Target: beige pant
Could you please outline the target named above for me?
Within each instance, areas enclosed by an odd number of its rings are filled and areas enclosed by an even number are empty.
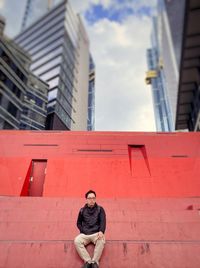
[[[90,235],[86,235],[81,233],[74,239],[74,243],[77,251],[79,255],[85,262],[90,262],[88,263],[95,262],[99,265],[99,261],[102,254],[105,243],[105,238],[99,239],[98,238],[98,233],[97,233]],[[85,246],[89,244],[89,243],[93,243],[95,246],[93,257],[92,260],[88,252],[85,247]]]

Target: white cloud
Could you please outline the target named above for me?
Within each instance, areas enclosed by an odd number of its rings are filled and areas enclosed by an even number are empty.
[[[91,50],[96,66],[96,130],[148,131],[155,131],[155,127],[151,91],[150,87],[145,84],[144,80],[147,67],[146,62],[146,50],[150,45],[150,37],[151,19],[144,16],[129,16],[120,23],[114,22],[107,19],[102,19],[91,25],[84,20],[90,40],[91,46]],[[84,13],[93,4],[102,4],[105,8],[109,8],[112,13],[112,8],[119,9],[123,7],[129,7],[137,12],[142,7],[154,7],[156,0],[149,1],[145,0],[135,1],[97,0],[87,0],[83,1],[77,0],[72,1],[73,8],[80,12]]]
[[[116,0],[113,0],[112,3],[117,8],[126,6],[125,7],[133,8],[132,9],[136,11],[137,11],[141,9],[143,7],[153,8],[154,9],[156,5],[157,1],[158,0],[150,0],[152,1],[146,0],[136,0],[128,1],[130,0],[120,1],[116,2]]]
[[[71,0],[70,3],[75,11],[83,14],[86,10],[90,10],[93,4],[94,5],[100,5],[109,12],[110,16],[111,15],[116,11],[125,12],[124,16],[126,14],[127,10],[127,8],[132,10],[132,11],[136,13],[140,11],[141,11],[142,8],[149,8],[151,9],[151,13],[154,14],[155,10],[156,4],[158,0],[150,0],[152,1],[146,0],[122,0],[124,1],[118,0],[83,0],[85,1],[79,0]]]
[[[150,32],[150,26],[151,22],[149,18],[139,18],[134,16],[130,16],[121,23],[113,22],[106,19],[101,20],[92,25],[87,25],[87,29],[89,33],[91,45],[91,49],[96,65],[96,130],[114,130],[137,131],[155,131],[153,108],[151,97],[151,92],[150,87],[145,85],[146,57],[146,50],[149,46]]]

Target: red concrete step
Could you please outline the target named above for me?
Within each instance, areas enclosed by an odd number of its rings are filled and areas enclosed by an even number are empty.
[[[150,211],[155,210],[168,210],[172,211],[181,210],[191,210],[200,209],[200,197],[196,197],[168,198],[152,198],[149,197],[145,198],[98,198],[97,201],[101,206],[107,206],[111,209],[124,210],[128,211],[129,209],[136,210],[146,210]],[[18,208],[23,208],[42,209],[40,208],[49,209],[66,209],[66,207],[71,205],[73,210],[77,210],[86,203],[84,198],[72,198],[64,197],[66,198],[54,197],[30,197],[0,196],[0,203],[4,208],[9,209],[16,208],[16,203]],[[71,210],[71,207],[67,208]]]
[[[155,242],[153,243],[148,241],[133,243],[135,242],[119,241],[107,241],[100,265],[101,268],[159,268],[163,267],[168,268],[200,268],[200,243],[189,242],[189,243],[170,242],[166,243]],[[59,242],[55,241],[49,242],[38,241],[37,243],[29,241],[31,242],[9,242],[0,244],[0,268],[77,268],[82,267],[82,263],[75,251],[73,243],[65,242]],[[94,246],[90,246],[89,252],[91,253]]]
[[[198,209],[199,199],[193,199],[189,198],[185,199],[177,199],[173,198],[164,200],[160,199],[144,200],[115,199],[103,200],[98,200],[104,207],[107,214],[107,239],[112,240],[171,240],[175,239],[179,240],[188,241],[192,239],[196,240],[200,240],[200,214]],[[84,203],[83,199],[45,198],[24,198],[6,197],[0,199],[0,240],[7,240],[72,240],[77,233],[76,221],[79,209]]]

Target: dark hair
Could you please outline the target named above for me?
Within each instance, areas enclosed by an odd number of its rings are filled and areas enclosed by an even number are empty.
[[[86,200],[87,199],[88,195],[92,193],[95,195],[96,198],[96,192],[92,190],[89,190],[85,195]]]

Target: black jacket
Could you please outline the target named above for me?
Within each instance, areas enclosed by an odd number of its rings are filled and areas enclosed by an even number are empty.
[[[104,233],[106,228],[106,215],[103,207],[98,206],[95,202],[95,205],[92,207],[88,207],[87,203],[81,210],[80,210],[77,221],[77,226],[81,233],[88,235],[93,234],[100,231]]]

